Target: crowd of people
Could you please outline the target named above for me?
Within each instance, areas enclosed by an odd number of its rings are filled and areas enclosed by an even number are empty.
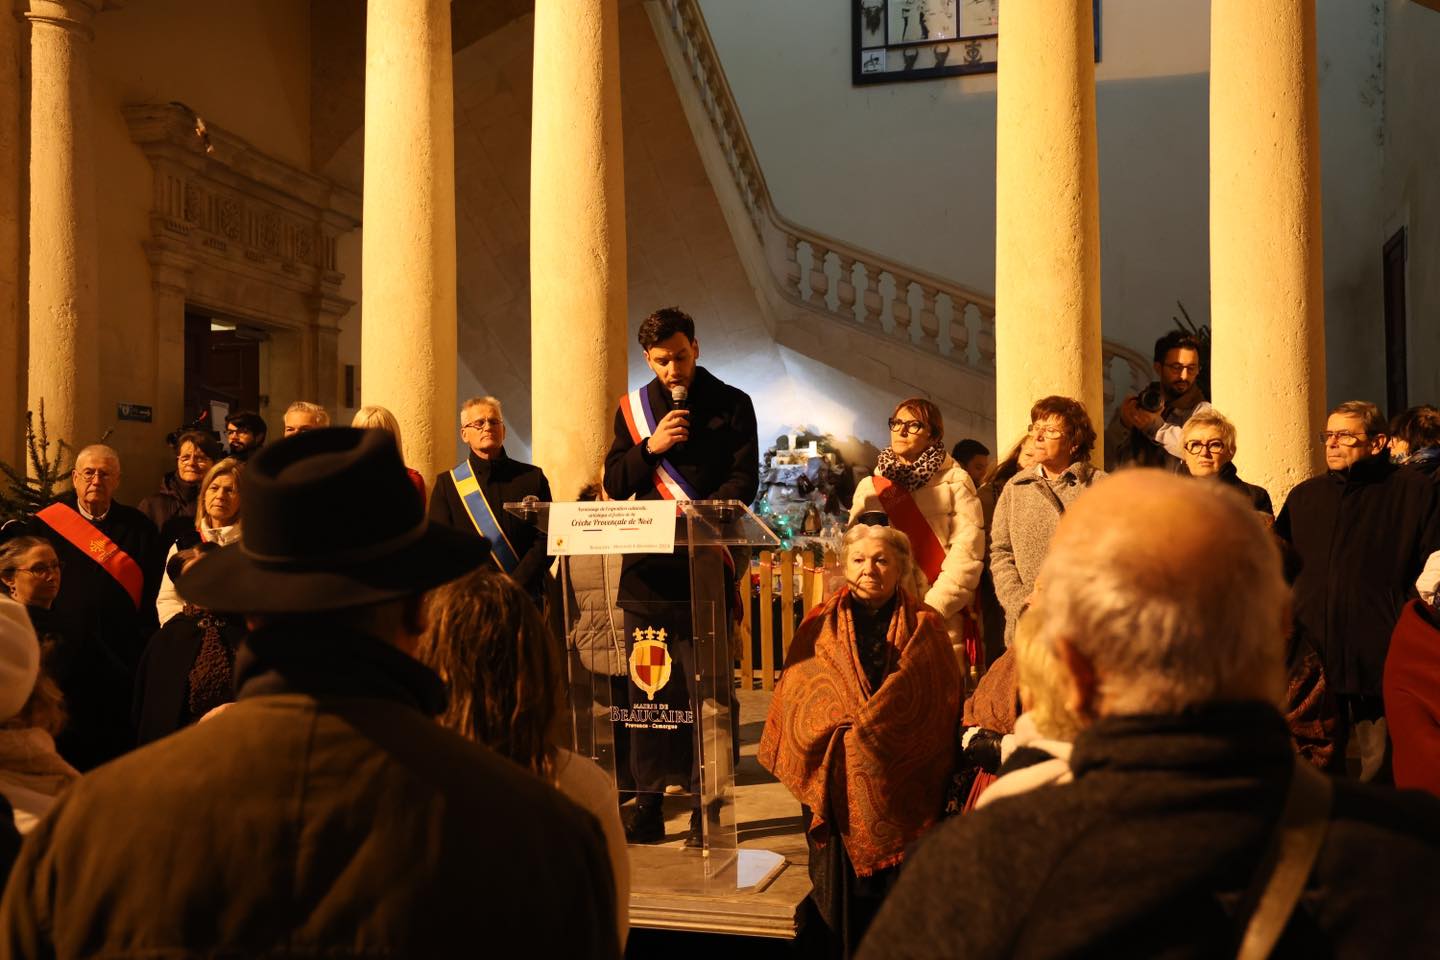
[[[1091,953],[1422,953],[1439,933],[1427,882],[1440,857],[1440,798],[1440,776],[1440,410],[1424,405],[1388,420],[1369,402],[1338,404],[1320,437],[1327,469],[1280,497],[1238,476],[1236,426],[1205,399],[1201,343],[1175,332],[1156,342],[1154,384],[1124,401],[1102,438],[1079,400],[1044,396],[1003,458],[972,438],[949,445],[940,408],[921,396],[900,401],[888,419],[890,443],[855,490],[842,549],[844,584],[799,625],[768,713],[757,757],[800,803],[816,911],[837,954],[877,957]],[[626,947],[630,877],[626,845],[665,840],[664,797],[691,797],[690,846],[704,836],[694,719],[701,713],[687,552],[576,559],[562,591],[538,528],[504,504],[553,500],[543,468],[508,457],[502,401],[485,395],[460,404],[463,461],[430,481],[406,464],[400,426],[387,409],[367,406],[343,429],[317,403],[292,403],[279,441],[255,412],[232,413],[222,436],[197,428],[174,435],[175,466],[135,508],[120,502],[121,452],[96,443],[75,455],[71,492],[0,532],[0,853],[10,877],[0,909],[0,956],[464,955],[478,945],[539,955],[616,956]],[[579,499],[754,500],[760,465],[752,400],[704,368],[693,318],[670,307],[645,319],[637,339],[653,378],[618,400],[611,448]],[[614,705],[614,780],[562,733],[577,663]],[[705,556],[737,620],[742,569],[722,550]]]

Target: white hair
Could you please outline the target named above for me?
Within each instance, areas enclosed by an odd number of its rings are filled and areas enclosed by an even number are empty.
[[[473,408],[484,406],[493,408],[502,421],[504,417],[503,408],[500,400],[493,396],[477,396],[466,399],[461,405],[460,412],[462,427],[465,421],[465,412]]]
[[[886,543],[895,555],[899,570],[898,586],[910,590],[916,598],[923,599],[929,588],[928,578],[915,561],[908,535],[894,527],[878,524],[873,525],[858,523],[849,527],[844,536],[842,554],[847,564],[851,548],[856,544],[868,539],[878,539]]]
[[[1041,619],[1036,638],[1056,650],[1061,639],[1089,660],[1098,683],[1099,714],[1176,714],[1194,706],[1215,701],[1260,699],[1279,704],[1285,687],[1283,617],[1289,601],[1278,548],[1249,503],[1222,484],[1197,484],[1174,508],[1186,514],[1187,529],[1204,530],[1191,556],[1163,558],[1168,531],[1148,530],[1136,519],[1118,516],[1090,537],[1057,537],[1040,573],[1044,588],[1036,607]]]
[[[115,462],[117,469],[120,465],[120,455],[114,448],[103,444],[91,444],[84,447],[76,454],[74,463],[78,464],[82,458],[89,457]]]
[[[331,421],[327,410],[321,405],[311,402],[300,400],[292,403],[285,411],[285,416],[294,413],[306,413],[315,419],[320,427],[328,427]]]

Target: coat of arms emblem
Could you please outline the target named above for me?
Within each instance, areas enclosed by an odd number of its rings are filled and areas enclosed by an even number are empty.
[[[646,694],[648,700],[653,701],[656,693],[667,684],[671,674],[672,660],[667,647],[665,628],[637,628],[634,632],[635,641],[629,659],[629,673],[634,684]]]

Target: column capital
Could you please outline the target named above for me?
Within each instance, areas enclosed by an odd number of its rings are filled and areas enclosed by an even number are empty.
[[[95,15],[105,10],[120,8],[125,0],[15,0],[15,13],[32,23],[48,23],[77,33],[88,39],[94,38],[92,25]]]

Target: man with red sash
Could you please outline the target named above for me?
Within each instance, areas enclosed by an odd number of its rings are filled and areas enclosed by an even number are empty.
[[[544,601],[550,582],[545,538],[539,535],[537,528],[505,512],[505,502],[520,502],[529,497],[548,503],[552,498],[547,478],[539,467],[509,458],[504,449],[506,430],[500,401],[493,397],[476,397],[465,401],[461,410],[461,438],[471,450],[466,460],[436,478],[429,507],[429,520],[485,539],[491,546],[491,560],[528,592],[538,605]]]
[[[119,455],[111,447],[95,444],[79,451],[71,477],[74,489],[30,519],[7,529],[47,537],[64,566],[59,591],[53,605],[60,628],[58,644],[47,655],[46,666],[64,694],[70,720],[56,740],[59,753],[82,772],[116,757],[136,746],[131,716],[136,668],[146,643],[158,626],[155,605],[164,560],[155,526],[141,511],[113,500],[121,478]]]
[[[604,488],[612,499],[733,499],[749,505],[757,494],[759,464],[755,413],[750,397],[696,365],[700,353],[693,319],[676,307],[656,311],[642,323],[637,336],[655,378],[619,400],[614,422],[614,439],[605,461]],[[624,559],[618,601],[624,611],[630,665],[632,708],[628,710],[632,768],[638,793],[636,809],[625,826],[631,842],[655,842],[665,835],[661,801],[666,784],[688,782],[692,792],[699,793],[693,755],[694,650],[691,636],[689,568],[684,548],[671,555],[631,555]],[[687,396],[677,404],[675,388],[684,388]],[[692,818],[692,835],[698,830],[698,818]]]

